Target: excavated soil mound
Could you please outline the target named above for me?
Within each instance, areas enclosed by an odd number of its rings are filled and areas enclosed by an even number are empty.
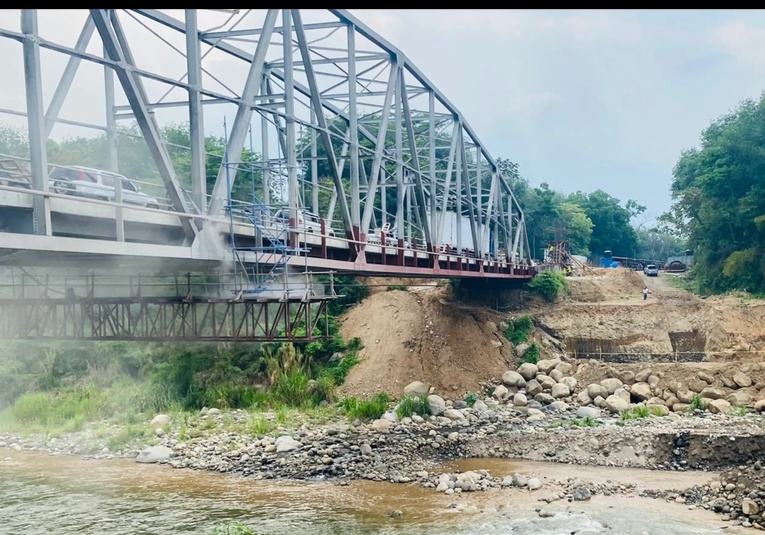
[[[569,285],[569,295],[572,300],[580,302],[588,302],[607,301],[617,299],[628,299],[635,296],[640,296],[645,283],[640,273],[626,268],[595,268],[590,271],[591,275],[580,277],[572,277],[568,279]]]
[[[353,368],[341,388],[341,395],[367,397],[383,391],[398,399],[408,383],[418,380],[433,386],[441,394],[458,396],[477,389],[480,384],[499,378],[514,362],[510,346],[497,326],[501,318],[490,311],[476,307],[461,306],[447,302],[449,287],[419,287],[405,291],[397,290],[376,292],[342,316],[340,332],[345,339],[359,337],[365,347],[360,352],[360,363]]]

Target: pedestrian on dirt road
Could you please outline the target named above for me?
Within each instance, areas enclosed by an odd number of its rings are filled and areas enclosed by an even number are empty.
[[[647,300],[649,291],[647,287],[648,286],[644,286],[643,290],[642,291],[643,295],[643,299],[646,300]]]

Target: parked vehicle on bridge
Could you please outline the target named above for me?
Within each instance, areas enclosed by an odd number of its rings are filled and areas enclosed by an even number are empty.
[[[658,267],[654,264],[649,264],[645,266],[644,271],[645,275],[650,276],[657,276],[659,275],[659,271]]]
[[[158,209],[160,206],[159,201],[155,198],[141,192],[140,187],[124,176],[116,173],[97,169],[79,166],[55,166],[49,174],[49,189],[55,193],[79,196],[114,202],[116,198],[116,188],[118,183],[122,186],[122,202]]]
[[[298,209],[298,218],[295,225],[296,232],[303,232],[321,234],[321,224],[322,218],[316,214],[303,209]],[[274,216],[274,221],[277,225],[286,227],[289,225],[290,213],[290,209],[280,209]],[[335,237],[335,232],[329,225],[325,225],[326,235],[330,237]]]

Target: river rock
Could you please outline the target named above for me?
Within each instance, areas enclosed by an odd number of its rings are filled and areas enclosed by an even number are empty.
[[[515,352],[518,357],[521,358],[523,357],[530,347],[530,344],[526,343],[521,343],[515,347]]]
[[[565,362],[561,362],[561,363],[557,365],[555,369],[566,375],[570,374],[573,369],[573,367],[571,363]]]
[[[538,372],[538,368],[535,364],[531,363],[524,363],[519,366],[517,371],[526,381],[530,381],[534,379]]]
[[[745,407],[751,405],[752,400],[751,395],[744,391],[738,390],[729,395],[726,399],[733,407]]]
[[[520,373],[510,370],[503,373],[502,380],[503,384],[509,387],[516,387],[521,388],[526,386],[526,381]]]
[[[526,395],[522,393],[517,393],[513,398],[513,405],[516,406],[522,407],[527,405],[528,401]]]
[[[556,369],[552,369],[549,375],[554,381],[559,382],[563,379],[564,376],[562,372],[561,372]]]
[[[371,425],[374,430],[378,432],[386,432],[390,430],[394,425],[391,421],[384,419],[378,419],[373,421]]]
[[[693,379],[688,384],[688,389],[693,392],[698,393],[702,392],[702,390],[708,386],[708,383],[700,379]]]
[[[765,411],[765,399],[760,399],[755,402],[754,407],[755,411],[760,412],[761,412]]]
[[[621,397],[612,394],[606,398],[605,402],[605,406],[610,412],[615,413],[620,413],[625,411],[629,409],[629,402],[626,401]]]
[[[466,419],[463,413],[456,409],[451,408],[444,411],[443,416],[453,421]]]
[[[362,455],[367,457],[372,455],[372,449],[370,444],[366,443],[362,443],[359,447],[359,450]]]
[[[507,388],[503,385],[499,385],[493,390],[492,397],[500,401],[505,400],[509,396],[509,392]]]
[[[444,399],[439,396],[435,395],[429,395],[427,399],[430,412],[433,416],[438,416],[444,413],[446,409],[446,404]]]
[[[702,371],[698,373],[698,378],[704,381],[710,385],[714,383],[714,377],[708,373]]]
[[[648,378],[652,374],[652,370],[649,368],[642,370],[635,374],[635,381],[638,382],[646,382]]]
[[[542,485],[541,481],[537,478],[531,478],[528,480],[527,487],[532,491],[540,489]]]
[[[276,449],[276,453],[283,453],[295,450],[301,448],[301,443],[296,440],[288,435],[282,435],[276,439],[275,443]]]
[[[587,390],[582,390],[576,397],[577,402],[578,402],[583,405],[588,405],[592,403],[594,401],[590,397]]]
[[[168,460],[172,457],[174,451],[170,448],[165,446],[152,446],[140,451],[134,460],[138,463],[155,463]]]
[[[591,496],[590,490],[585,486],[579,486],[574,489],[573,494],[573,501],[583,501],[590,500]]]
[[[484,412],[488,410],[488,406],[485,402],[481,400],[478,400],[474,403],[473,408],[474,410]]]
[[[431,388],[426,384],[420,381],[413,381],[406,386],[403,391],[405,395],[410,396],[423,396],[428,394]]]
[[[742,512],[748,516],[756,515],[759,511],[759,507],[755,501],[749,498],[744,498],[741,503]]]

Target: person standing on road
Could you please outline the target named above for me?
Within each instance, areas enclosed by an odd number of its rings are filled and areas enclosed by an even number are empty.
[[[646,300],[647,300],[649,291],[647,287],[648,286],[644,286],[643,290],[642,291],[643,295],[643,299]]]

